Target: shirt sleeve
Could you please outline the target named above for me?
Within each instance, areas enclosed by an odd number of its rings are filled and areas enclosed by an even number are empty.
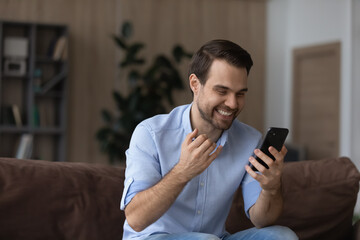
[[[247,173],[246,174],[241,184],[242,188],[242,192],[244,200],[244,209],[246,214],[248,218],[250,218],[249,213],[249,211],[250,207],[254,205],[258,198],[260,194],[262,189],[258,181],[257,181],[253,178]]]
[[[120,204],[120,209],[124,210],[125,207],[132,199],[137,193],[147,189],[156,184],[162,177],[158,157],[156,146],[153,137],[154,136],[150,128],[143,123],[141,123],[135,129],[131,139],[129,148],[126,152],[126,170],[125,175],[124,188]]]

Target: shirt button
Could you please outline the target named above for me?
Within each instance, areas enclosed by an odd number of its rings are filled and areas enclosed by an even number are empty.
[[[201,214],[201,211],[199,210],[198,209],[197,214]]]
[[[204,186],[204,182],[202,182],[201,181],[200,186]]]

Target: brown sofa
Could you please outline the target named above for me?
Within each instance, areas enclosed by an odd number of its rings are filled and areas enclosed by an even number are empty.
[[[124,168],[84,163],[54,162],[0,158],[0,239],[69,239],[83,240],[99,239],[104,240],[122,239],[123,212],[119,210],[119,203],[122,192],[124,177]],[[360,173],[348,158],[337,158],[312,161],[286,163],[282,180],[285,203],[283,213],[277,223],[293,229],[301,239],[340,239],[360,239],[357,226],[353,227],[352,222],[353,211],[359,188]],[[234,232],[253,226],[243,213],[242,197],[239,190],[235,197],[227,223],[227,231]]]

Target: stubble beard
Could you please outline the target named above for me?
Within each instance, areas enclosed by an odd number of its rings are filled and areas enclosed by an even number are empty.
[[[207,113],[205,112],[199,104],[199,101],[197,101],[197,107],[199,112],[202,119],[208,123],[213,127],[216,129],[221,130],[228,130],[231,126],[233,122],[237,116],[238,115],[237,111],[230,123],[225,125],[226,124],[217,123],[213,117],[215,109],[219,106],[217,106],[211,109],[211,112]],[[229,110],[232,111],[233,113],[233,110]]]

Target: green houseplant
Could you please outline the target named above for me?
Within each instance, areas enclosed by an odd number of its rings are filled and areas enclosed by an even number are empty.
[[[129,88],[129,93],[125,96],[118,91],[113,91],[113,96],[117,109],[115,114],[107,109],[102,109],[101,114],[104,124],[96,133],[96,137],[100,145],[101,151],[108,155],[110,163],[124,159],[126,149],[128,148],[132,132],[141,121],[154,115],[166,112],[166,103],[174,105],[173,90],[178,89],[183,89],[183,81],[176,67],[180,63],[183,58],[191,58],[192,54],[185,52],[183,48],[179,45],[174,46],[172,53],[172,58],[160,54],[154,57],[151,62],[147,63],[145,59],[139,57],[139,52],[146,46],[142,43],[138,42],[129,43],[132,33],[132,26],[130,22],[124,22],[119,35],[113,35],[113,39],[122,52],[122,58],[119,65],[120,70],[123,74],[128,82]]]

